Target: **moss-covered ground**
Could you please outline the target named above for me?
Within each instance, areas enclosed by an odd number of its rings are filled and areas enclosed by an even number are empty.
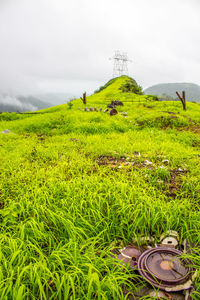
[[[8,134],[0,133],[1,172],[0,193],[0,299],[112,299],[124,299],[122,288],[134,289],[136,284],[132,280],[131,272],[127,266],[125,271],[109,256],[114,244],[129,244],[133,238],[150,235],[156,238],[168,230],[177,230],[182,241],[186,238],[194,242],[200,242],[200,167],[200,104],[187,103],[187,111],[183,112],[180,102],[162,102],[150,100],[147,96],[124,93],[118,89],[127,78],[124,76],[117,79],[100,92],[88,97],[86,106],[104,110],[111,100],[119,100],[124,102],[124,106],[118,108],[118,114],[114,116],[98,111],[86,112],[81,100],[74,100],[72,108],[67,105],[58,106],[32,114],[0,114],[0,132],[8,128],[12,132]],[[200,259],[198,253],[192,257],[197,269],[200,270]],[[145,166],[145,159],[153,163]],[[162,160],[169,160],[169,164],[165,165]],[[199,299],[197,291],[193,297]],[[184,171],[176,174],[178,168]]]

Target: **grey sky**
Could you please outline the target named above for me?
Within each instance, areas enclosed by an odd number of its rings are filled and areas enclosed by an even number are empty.
[[[34,94],[46,92],[68,92],[77,96],[84,90],[91,92],[112,78],[112,62],[108,58],[113,56],[115,50],[126,51],[133,62],[129,66],[129,75],[135,78],[139,84],[144,87],[163,82],[192,82],[200,84],[200,0],[194,0],[72,0],[0,0],[0,92],[9,93]]]

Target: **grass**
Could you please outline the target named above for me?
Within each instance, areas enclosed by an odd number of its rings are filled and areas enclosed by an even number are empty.
[[[119,88],[126,78],[123,76],[100,92],[89,97],[87,106],[106,107],[108,99],[124,101],[124,106],[119,109],[119,114],[112,117],[102,112],[84,112],[81,100],[74,100],[72,109],[68,109],[67,105],[58,106],[33,114],[1,114],[0,131],[7,129],[12,130],[10,134],[0,134],[0,149],[1,153],[0,212],[1,225],[0,238],[0,299],[119,299],[127,299],[123,294],[123,287],[129,290],[136,289],[138,282],[127,266],[123,271],[119,264],[110,257],[110,252],[115,244],[125,245],[137,237],[150,234],[157,239],[166,230],[177,230],[182,242],[186,237],[194,242],[200,242],[200,213],[199,209],[200,193],[200,136],[198,132],[200,125],[200,104],[188,103],[186,112],[182,111],[181,103],[150,101],[146,96],[120,92]],[[103,155],[117,158],[124,157],[135,165],[118,167],[98,164],[98,158]],[[175,179],[175,196],[170,194],[170,171],[180,167],[188,171]],[[199,255],[192,255],[199,273],[200,267]],[[146,159],[153,163],[152,169],[142,165]],[[164,158],[169,160],[169,166],[162,168]],[[140,158],[134,155],[135,150],[141,153]],[[120,114],[123,111],[127,112],[127,118]],[[193,297],[199,299],[197,291]],[[197,278],[197,290],[200,286]]]

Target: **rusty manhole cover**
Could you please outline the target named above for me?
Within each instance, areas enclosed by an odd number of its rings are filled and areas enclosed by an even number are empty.
[[[181,259],[180,257],[183,253],[177,249],[173,249],[165,247],[160,247],[156,248],[153,248],[144,252],[139,258],[138,263],[138,270],[141,276],[148,281],[154,285],[154,286],[164,290],[169,287],[176,285],[180,285],[186,281],[191,273],[191,268],[187,267],[189,263],[188,259]]]

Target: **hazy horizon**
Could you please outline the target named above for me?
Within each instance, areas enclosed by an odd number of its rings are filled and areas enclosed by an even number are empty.
[[[161,83],[188,82],[200,84],[199,74],[200,66],[199,20],[200,2],[195,0],[171,0],[167,1],[151,0],[127,0],[123,1],[115,0],[100,1],[90,0],[81,1],[47,0],[6,0],[0,2],[0,37],[1,41],[0,64],[0,93],[5,93],[11,95],[34,95],[52,93],[67,93],[77,98],[84,90],[89,94],[112,78],[113,61],[108,59],[113,56],[115,50],[126,52],[132,61],[129,65],[129,76],[133,77],[144,89],[153,85]]]

